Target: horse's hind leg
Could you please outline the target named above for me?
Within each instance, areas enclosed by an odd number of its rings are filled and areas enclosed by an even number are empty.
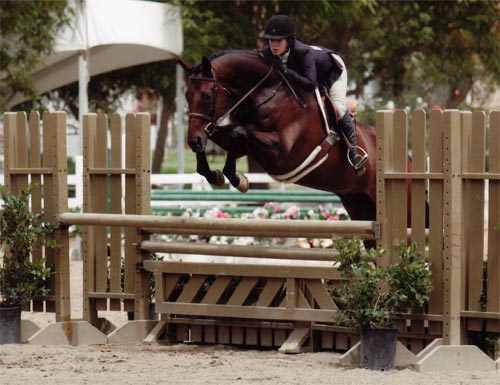
[[[226,160],[223,170],[223,174],[227,177],[233,187],[244,193],[248,191],[249,185],[247,177],[241,173],[236,172],[236,156],[233,151],[229,151]]]
[[[220,170],[216,170],[212,171],[208,163],[205,152],[196,152],[197,167],[197,171],[200,175],[204,176],[209,183],[216,186],[223,186],[225,182],[224,175]]]

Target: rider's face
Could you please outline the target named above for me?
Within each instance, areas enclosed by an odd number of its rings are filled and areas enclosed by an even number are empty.
[[[280,39],[269,39],[269,46],[273,54],[277,56],[281,55],[286,52],[287,48],[287,40],[284,38]]]

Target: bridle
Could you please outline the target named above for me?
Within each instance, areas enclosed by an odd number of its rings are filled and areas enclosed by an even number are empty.
[[[218,118],[216,118],[219,87],[231,98],[231,92],[226,88],[217,83],[216,78],[194,76],[194,75],[189,76],[189,80],[194,80],[202,82],[213,82],[214,86],[212,89],[212,93],[213,101],[210,116],[200,113],[192,112],[188,113],[189,118],[197,118],[208,122],[204,129],[205,133],[210,137],[214,134],[224,121],[229,118],[230,114],[234,111],[257,90],[260,85],[269,77],[273,70],[272,66],[260,81],[256,84],[238,101],[227,111]]]

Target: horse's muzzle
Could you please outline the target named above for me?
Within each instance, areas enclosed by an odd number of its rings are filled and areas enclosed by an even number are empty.
[[[198,153],[203,152],[205,148],[205,146],[201,137],[197,136],[196,137],[192,139],[188,139],[188,144],[193,152]]]

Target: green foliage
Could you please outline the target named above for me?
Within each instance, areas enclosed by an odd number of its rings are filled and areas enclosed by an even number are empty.
[[[33,1],[1,0],[0,5],[0,23],[1,27],[0,54],[0,71],[2,75],[2,87],[0,87],[0,111],[4,111],[5,103],[17,92],[22,92],[33,101],[38,98],[33,85],[31,74],[35,68],[43,65],[41,57],[51,53],[55,32],[67,22],[70,15],[66,12],[67,0],[53,1]]]
[[[0,306],[9,306],[24,305],[35,296],[47,293],[47,282],[51,274],[50,268],[46,268],[44,259],[30,260],[31,253],[42,246],[56,247],[55,243],[50,237],[53,231],[52,226],[44,222],[42,215],[31,212],[29,208],[29,197],[35,185],[33,184],[22,190],[18,197],[9,194],[5,186],[0,186],[0,195],[4,202],[0,211],[0,245],[3,252],[3,264],[0,268]]]
[[[377,260],[385,251],[381,249],[369,249],[365,251],[359,239],[346,240],[338,238],[334,240],[334,247],[339,254],[335,257],[339,264],[338,269],[342,278],[349,280],[339,290],[333,293],[334,299],[340,306],[336,321],[345,326],[361,329],[372,328],[385,328],[394,326],[391,316],[400,313],[407,313],[412,310],[415,305],[422,307],[429,298],[428,294],[432,288],[431,273],[421,254],[414,243],[409,246],[402,244],[398,245],[399,259],[396,263],[385,266],[377,266]]]

